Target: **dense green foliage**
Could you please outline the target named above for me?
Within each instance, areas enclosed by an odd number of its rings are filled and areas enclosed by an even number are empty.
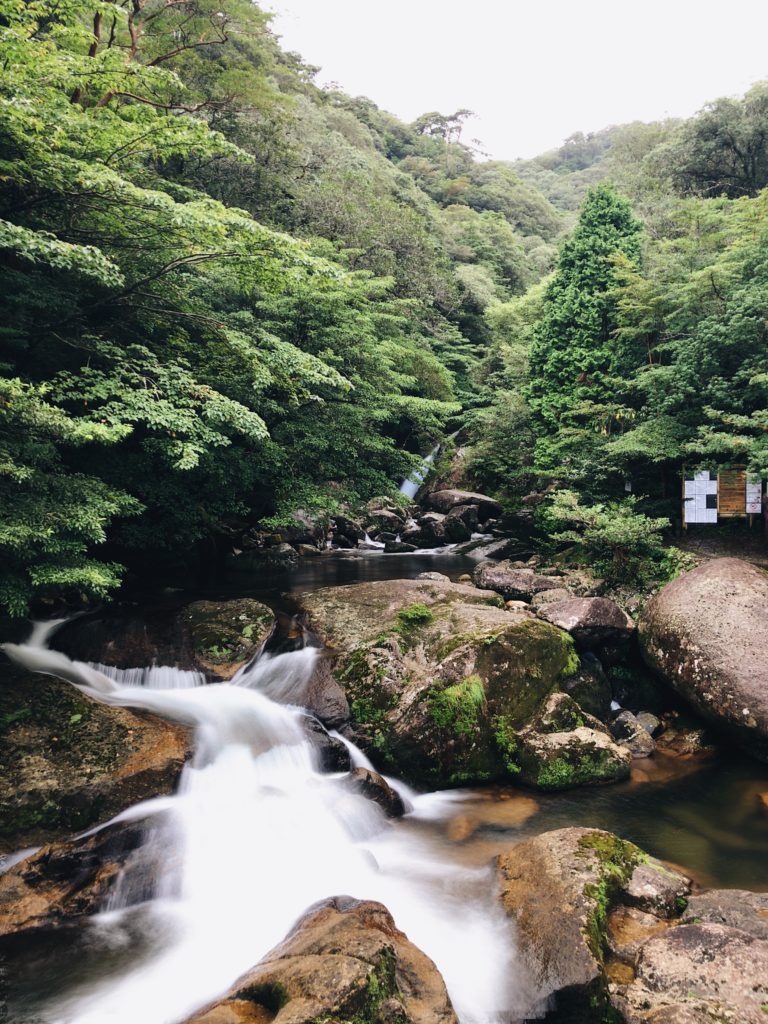
[[[0,369],[0,605],[21,614],[36,595],[59,591],[108,596],[129,566],[140,572],[170,559],[190,565],[229,550],[252,525],[286,523],[298,507],[319,515],[393,492],[420,454],[448,432],[464,430],[474,482],[515,503],[530,489],[576,489],[583,508],[620,499],[627,478],[653,518],[671,514],[680,465],[735,462],[766,471],[765,334],[768,91],[759,84],[742,100],[718,100],[688,122],[623,126],[569,139],[560,150],[523,164],[484,161],[460,138],[468,111],[428,112],[408,126],[366,100],[316,87],[311,69],[280,49],[264,12],[245,0],[1,1],[0,31],[5,58],[0,74],[0,253],[4,307]]]

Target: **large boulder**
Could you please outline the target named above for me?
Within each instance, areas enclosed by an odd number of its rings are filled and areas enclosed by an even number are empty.
[[[439,512],[446,513],[459,506],[473,506],[477,508],[479,521],[484,522],[492,516],[498,515],[501,511],[501,504],[494,499],[482,494],[454,489],[448,489],[433,492],[427,495],[425,500],[429,507]]]
[[[505,610],[496,596],[465,585],[435,580],[395,580],[330,588],[294,597],[304,608],[310,628],[323,638],[336,654],[336,676],[348,696],[359,742],[379,765],[416,782],[437,786],[499,778],[517,770],[515,732],[526,724],[542,702],[579,665],[570,636],[521,609]]]
[[[109,819],[136,802],[173,791],[191,747],[189,731],[149,714],[103,705],[78,692],[72,685],[51,677],[30,673],[3,660],[0,666],[0,716],[5,724],[0,756],[0,848],[13,849],[86,828]]]
[[[554,999],[557,1021],[600,1021],[608,999],[608,986],[603,968],[606,913],[644,855],[638,848],[606,832],[580,828],[566,828],[527,839],[497,859],[501,904],[517,925],[521,954],[538,992]]]
[[[590,651],[597,649],[606,641],[620,642],[629,640],[636,628],[632,619],[614,602],[606,598],[598,597],[574,597],[548,604],[538,609],[539,616],[572,634],[579,650]]]
[[[560,588],[563,583],[556,577],[538,575],[531,569],[516,567],[508,561],[495,562],[481,562],[472,573],[473,581],[478,588],[492,590],[500,594],[506,600],[519,600],[530,601],[534,595],[544,590]]]
[[[669,918],[686,905],[677,898],[690,892],[690,880],[643,853],[638,847],[600,829],[566,828],[527,839],[497,859],[501,904],[517,925],[521,956],[537,990],[554,1004],[549,1020],[564,1024],[583,1024],[613,1019],[608,1002],[611,991],[609,952],[634,962],[646,941],[675,922]],[[624,928],[616,928],[617,918],[623,919]],[[626,926],[628,917],[632,930],[628,936]]]
[[[674,927],[652,937],[641,946],[635,967],[635,977],[632,982],[619,988],[611,1000],[627,1024],[708,1024],[715,1021],[732,1022],[740,1024],[765,1024],[768,1001],[768,943],[744,931],[718,924],[704,923]]]
[[[682,918],[683,923],[714,923],[736,928],[768,942],[768,893],[727,889],[725,890],[712,890],[690,897]]]
[[[382,904],[339,896],[314,905],[283,942],[242,978],[215,1004],[197,1013],[186,1024],[252,1024],[259,1022],[278,1024],[317,1024],[321,1021],[341,1024],[458,1024],[442,978],[431,960],[406,938]]]
[[[647,604],[639,621],[641,649],[648,664],[661,675],[703,716],[727,730],[744,748],[765,761],[768,757],[768,574],[747,562],[732,557],[711,561],[669,583]]]
[[[94,662],[122,669],[138,668],[153,665],[175,666],[181,669],[202,671],[218,679],[228,679],[260,650],[275,623],[272,609],[251,597],[222,601],[197,601],[182,607],[174,606],[149,607],[145,610],[117,608],[98,615],[73,619],[54,634],[52,645],[75,660]]]

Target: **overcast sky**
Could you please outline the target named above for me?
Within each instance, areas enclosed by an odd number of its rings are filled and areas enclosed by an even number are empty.
[[[263,6],[277,14],[273,26],[285,48],[299,52],[307,62],[322,67],[317,79],[320,85],[334,82],[353,95],[363,95],[407,121],[430,109],[448,113],[465,106],[479,115],[468,126],[466,138],[477,136],[495,159],[529,157],[554,147],[574,131],[593,131],[612,124],[692,114],[717,96],[742,94],[755,80],[768,77],[768,0],[584,0],[264,0]]]

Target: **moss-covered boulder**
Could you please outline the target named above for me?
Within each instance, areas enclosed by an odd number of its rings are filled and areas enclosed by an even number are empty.
[[[458,1024],[442,978],[433,962],[400,932],[384,905],[340,895],[313,906],[284,940],[213,1005],[197,1013],[187,1024],[230,1024],[234,1022],[294,1024]]]
[[[360,743],[379,764],[415,782],[438,786],[501,778],[517,771],[515,733],[528,723],[542,703],[579,664],[570,636],[524,610],[500,607],[500,598],[468,586],[435,580],[396,580],[324,589],[309,595],[297,595],[311,626],[336,652],[335,674],[347,692]]]
[[[199,601],[187,606],[180,615],[184,631],[188,639],[189,653],[195,665],[214,674],[221,679],[229,679],[245,663],[257,654],[273,627],[275,621],[273,612],[269,607],[251,597],[224,601]]]
[[[530,723],[517,734],[517,760],[520,766],[520,780],[542,790],[559,790],[587,784],[603,784],[629,778],[631,763],[631,754],[627,749],[614,743],[605,726],[598,720],[585,712],[571,697],[563,692],[550,695]]]
[[[48,676],[30,673],[11,664],[2,656],[0,675],[0,849],[14,849],[76,831],[104,821],[141,800],[172,791],[191,748],[188,731],[152,715],[104,705],[86,697],[69,684]]]

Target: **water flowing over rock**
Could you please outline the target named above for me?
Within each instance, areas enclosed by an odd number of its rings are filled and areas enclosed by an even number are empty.
[[[641,649],[648,664],[668,681],[700,714],[728,731],[745,749],[764,760],[768,758],[768,573],[739,559],[725,558],[711,561],[669,583],[647,604],[639,621]]]
[[[568,635],[524,611],[498,608],[498,598],[471,587],[434,580],[400,580],[332,588],[294,597],[304,606],[311,628],[328,642],[337,655],[336,675],[347,693],[361,743],[378,764],[411,780],[441,785],[503,777],[510,771],[517,748],[514,732],[523,727],[545,699],[579,665]]]
[[[312,1024],[320,1020],[366,1024],[385,1024],[390,1021],[405,1024],[458,1024],[443,982],[433,963],[399,931],[387,909],[379,903],[337,896],[312,907],[281,944],[238,981],[219,1003],[191,1019],[187,1024],[222,1024],[224,1020],[237,1021],[269,1020],[277,1024]]]
[[[151,715],[103,705],[57,679],[33,674],[1,659],[0,712],[6,719],[0,761],[0,847],[12,848],[52,838],[105,821],[137,801],[173,791],[191,748],[188,731]]]
[[[266,693],[301,695],[307,689],[319,651],[309,647],[262,658],[232,682],[202,685],[179,672],[179,686],[161,689],[112,669],[113,676],[37,644],[10,648],[13,658],[42,672],[53,673],[103,704],[150,711],[195,728],[195,752],[174,795],[143,801],[91,835],[43,849],[13,866],[0,884],[0,907],[9,932],[2,948],[16,957],[8,994],[10,1018],[74,1024],[160,1024],[187,1019],[213,1003],[255,964],[285,985],[296,1010],[331,1007],[343,1015],[344,1007],[371,1010],[371,1022],[455,1020],[442,980],[429,957],[439,966],[463,1024],[485,1024],[526,1005],[515,964],[514,936],[491,893],[489,872],[443,861],[420,831],[398,826],[359,785],[360,775],[321,774],[317,755],[306,735],[304,709],[276,704]],[[265,1007],[235,1002],[214,1011],[218,1020],[290,1018],[278,985],[264,988]],[[354,902],[337,901],[309,926],[289,935],[290,953],[274,950],[305,911],[332,892],[353,892]],[[417,796],[395,780],[384,780],[414,817],[432,814],[440,795]],[[362,753],[345,738],[342,744],[368,785],[377,781]],[[39,985],[40,955],[46,959],[44,986]],[[342,953],[338,945],[346,935],[351,945]],[[25,936],[39,939],[31,952]]]

